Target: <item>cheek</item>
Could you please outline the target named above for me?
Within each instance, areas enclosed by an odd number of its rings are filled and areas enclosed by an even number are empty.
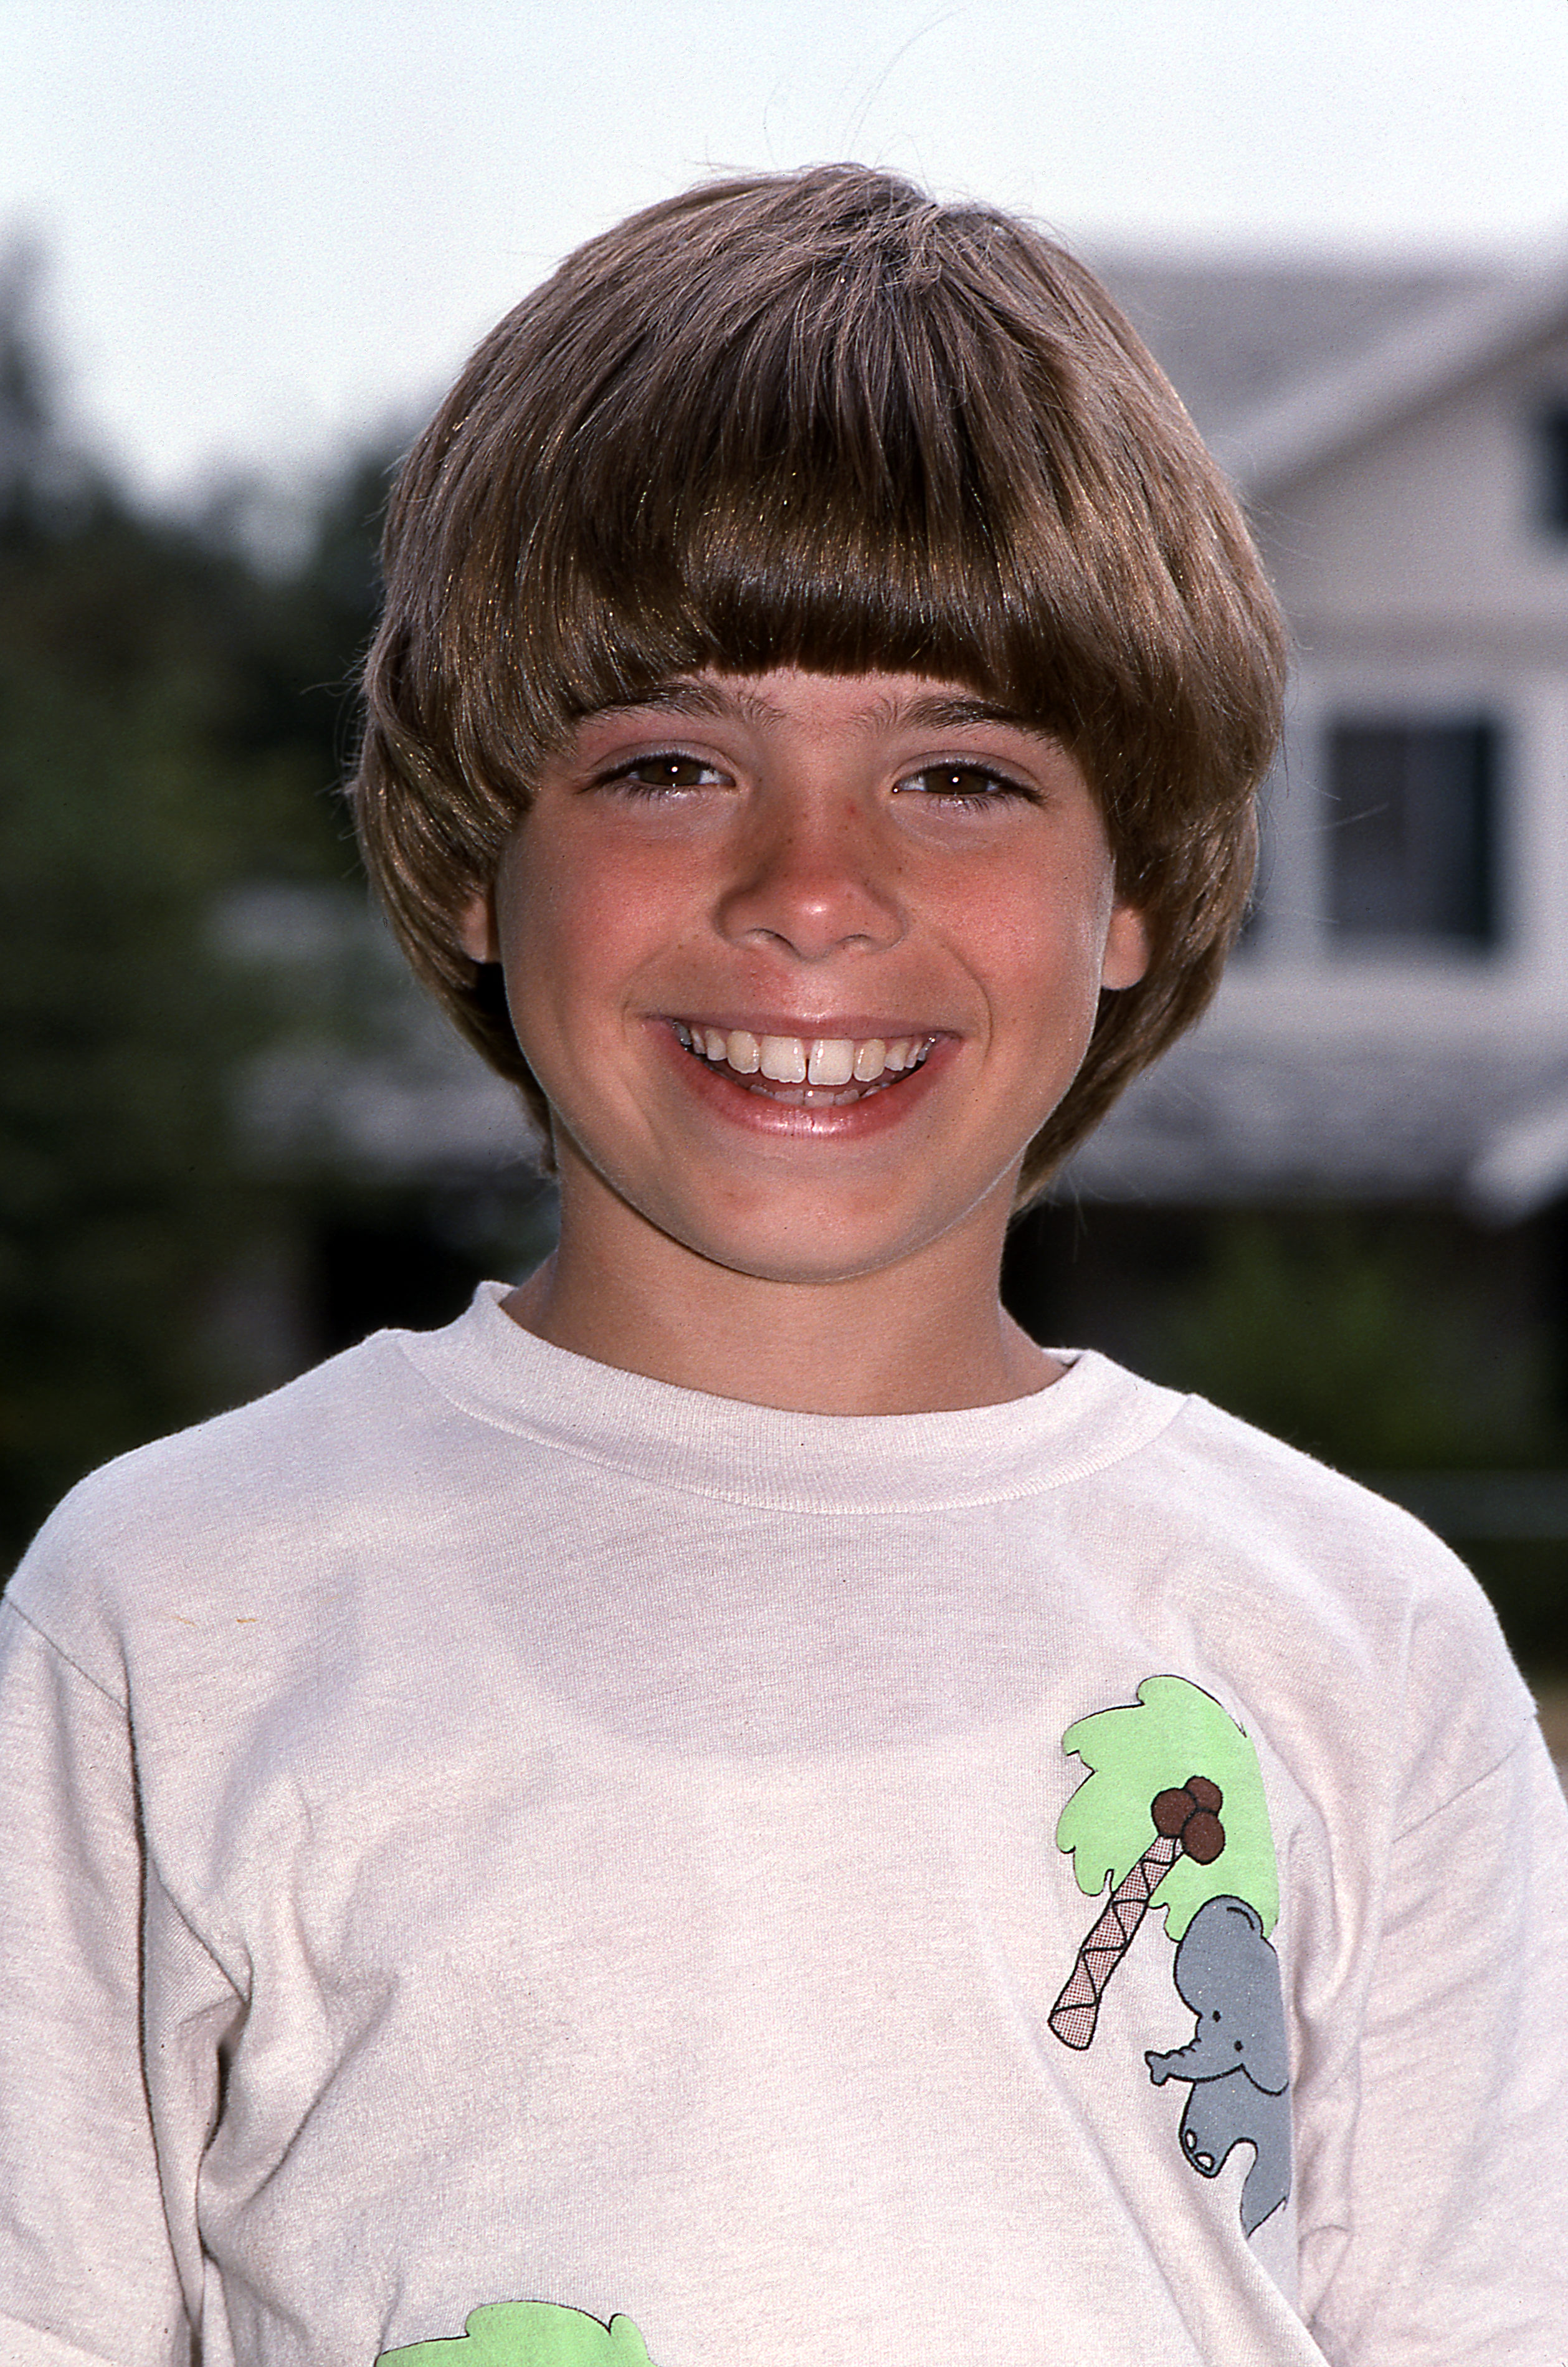
[[[1112,917],[1109,889],[1089,866],[1073,866],[1038,884],[1024,878],[994,899],[987,914],[973,916],[971,943],[987,946],[998,985],[1031,1005],[1098,999]]]
[[[1117,933],[1109,888],[1094,866],[1084,864],[1032,898],[1015,897],[1009,908],[993,910],[986,984],[997,1025],[1008,1037],[1025,1077],[1054,1104],[1085,1056],[1100,1007],[1102,990],[1122,975],[1122,964],[1110,957]],[[1129,957],[1126,966],[1129,981],[1134,973]]]
[[[573,948],[587,938],[587,926],[577,923],[570,900],[550,866],[534,860],[512,862],[498,883],[495,900],[498,933],[508,1004],[520,1043],[532,1062],[558,1025],[553,1014],[558,1002],[569,1011],[580,999]]]
[[[645,867],[575,858],[571,846],[543,847],[513,861],[499,884],[496,901],[509,1004],[524,1051],[545,1050],[552,1039],[568,1046],[616,1027],[651,959],[670,939],[667,883],[644,876]]]

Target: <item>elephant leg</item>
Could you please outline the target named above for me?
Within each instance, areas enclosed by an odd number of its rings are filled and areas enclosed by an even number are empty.
[[[1238,2071],[1220,2079],[1193,2085],[1180,2125],[1179,2142],[1190,2165],[1206,2179],[1217,2178],[1235,2144],[1247,2135],[1245,2103],[1238,2090],[1251,2086]]]
[[[1274,2096],[1259,2090],[1239,2070],[1221,2079],[1194,2086],[1179,2130],[1181,2147],[1190,2166],[1203,2178],[1217,2179],[1237,2143],[1249,2145],[1256,2155],[1243,2185],[1240,2205],[1241,2225],[1248,2237],[1287,2199],[1291,2186],[1291,2111],[1288,2092]]]

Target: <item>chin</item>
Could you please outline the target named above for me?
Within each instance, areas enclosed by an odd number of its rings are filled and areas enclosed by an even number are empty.
[[[841,1206],[793,1216],[772,1226],[749,1225],[671,1232],[671,1237],[711,1263],[759,1282],[809,1287],[850,1283],[891,1271],[930,1251],[943,1239],[968,1231],[969,1226],[962,1219],[955,1225],[948,1212],[924,1225],[915,1217],[894,1233],[887,1229],[886,1206],[864,1228],[844,1223]]]

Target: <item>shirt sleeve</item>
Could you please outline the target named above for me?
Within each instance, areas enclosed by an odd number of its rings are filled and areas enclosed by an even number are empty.
[[[194,2195],[165,2197],[143,2044],[141,1910],[146,1886],[129,1710],[58,1651],[11,1602],[0,1602],[0,2350],[8,2367],[185,2367],[191,2354],[191,2303],[176,2252],[186,2250],[187,2276],[200,2277]],[[199,2118],[210,2106],[197,2094],[188,2104]]]
[[[1563,2356],[1568,2324],[1568,1808],[1536,1727],[1497,1767],[1404,1831],[1396,1840],[1357,2066],[1359,2094],[1348,2191],[1331,2226],[1320,2228],[1304,2308],[1318,2343],[1338,2367],[1543,2367]]]

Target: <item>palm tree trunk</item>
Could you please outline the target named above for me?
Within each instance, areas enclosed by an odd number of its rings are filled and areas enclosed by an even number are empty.
[[[1091,2044],[1105,1988],[1143,1920],[1153,1893],[1181,1851],[1179,1835],[1159,1835],[1111,1894],[1109,1901],[1080,1945],[1072,1973],[1047,2018],[1053,2033],[1066,2046],[1081,2052]]]

